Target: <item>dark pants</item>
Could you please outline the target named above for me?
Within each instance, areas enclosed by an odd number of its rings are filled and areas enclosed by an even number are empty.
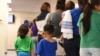
[[[79,48],[75,48],[67,47],[65,48],[64,48],[66,55],[67,56],[79,56]]]
[[[66,40],[68,39],[64,39],[64,48],[66,55],[67,56],[79,56],[80,43],[80,36],[74,36],[74,38],[72,39]]]
[[[38,44],[42,38],[43,39],[42,35],[40,34],[38,34]]]

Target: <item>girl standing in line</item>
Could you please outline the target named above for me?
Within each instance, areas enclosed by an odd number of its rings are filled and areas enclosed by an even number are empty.
[[[18,56],[34,56],[34,45],[33,41],[31,37],[27,36],[27,34],[29,30],[29,28],[23,24],[23,25],[20,26],[19,31],[19,35],[16,40],[15,44],[15,48]]]
[[[85,9],[83,14],[81,14],[78,24],[78,25],[80,29],[81,40],[80,47],[80,56],[100,56],[100,36],[99,38],[100,34],[100,0],[89,0],[89,1],[85,8],[83,9]]]

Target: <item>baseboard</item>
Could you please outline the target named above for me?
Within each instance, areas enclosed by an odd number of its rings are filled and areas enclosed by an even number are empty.
[[[7,49],[7,51],[15,51],[15,49]]]

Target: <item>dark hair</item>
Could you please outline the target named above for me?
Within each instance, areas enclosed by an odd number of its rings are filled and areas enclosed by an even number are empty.
[[[57,0],[56,9],[59,9],[63,11],[65,10],[65,0]]]
[[[82,19],[84,31],[84,35],[88,33],[90,29],[91,22],[91,18],[92,10],[94,9],[95,5],[100,5],[100,0],[90,0],[90,1],[86,6],[84,10],[83,21]]]
[[[19,35],[23,40],[27,34],[29,30],[29,28],[23,24],[19,27]]]
[[[78,0],[79,7],[82,7],[83,10],[84,8],[88,2],[88,0]]]
[[[75,8],[75,5],[73,1],[68,1],[65,6],[65,10],[70,10]]]
[[[65,0],[57,0],[57,2],[60,2],[65,3],[67,1]]]
[[[36,19],[33,19],[33,23],[36,23]]]
[[[48,2],[44,2],[41,7],[41,11],[48,11],[48,8],[50,8],[50,4]]]
[[[44,27],[44,31],[46,31],[50,34],[53,34],[54,32],[54,26],[50,24],[46,24]]]

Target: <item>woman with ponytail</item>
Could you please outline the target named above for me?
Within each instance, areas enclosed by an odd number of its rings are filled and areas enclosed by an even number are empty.
[[[34,56],[34,50],[33,52],[34,45],[33,41],[31,37],[27,36],[27,34],[29,30],[28,26],[27,26],[23,24],[19,27],[19,34],[16,40],[15,44],[15,48],[17,52],[17,56]]]
[[[100,36],[99,38],[100,34],[100,0],[89,0],[88,4],[85,6],[84,11],[80,16],[80,18],[78,22],[78,25],[80,29],[81,40],[80,47],[80,56],[100,56]]]

